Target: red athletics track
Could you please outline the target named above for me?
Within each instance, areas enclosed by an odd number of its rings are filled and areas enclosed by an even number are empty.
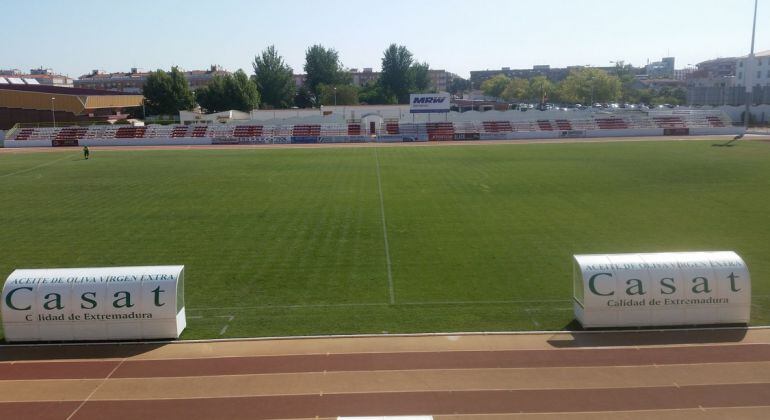
[[[133,419],[141,417],[170,419],[251,418],[332,418],[337,416],[428,415],[462,418],[494,415],[506,417],[629,418],[770,418],[770,329],[709,330],[591,333],[567,333],[356,337],[74,346],[0,346],[0,419]]]

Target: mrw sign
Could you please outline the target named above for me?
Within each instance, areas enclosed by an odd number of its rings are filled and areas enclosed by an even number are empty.
[[[58,269],[16,269],[7,279],[2,290],[2,312],[4,333],[7,341],[45,341],[102,340],[178,338],[186,324],[184,304],[184,266],[148,266],[140,267],[80,268]]]
[[[747,266],[736,253],[728,251],[715,252],[697,252],[642,254],[574,255],[573,285],[575,317],[585,327],[657,326],[732,323],[748,324],[750,318],[751,296],[751,281]]]
[[[437,93],[433,94],[410,94],[410,113],[447,113],[450,109],[450,98],[449,94],[444,94]]]

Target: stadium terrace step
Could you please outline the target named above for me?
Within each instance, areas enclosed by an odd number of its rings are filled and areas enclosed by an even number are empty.
[[[292,136],[301,137],[320,137],[321,127],[318,123],[313,125],[294,125],[292,132]]]
[[[653,120],[659,128],[687,128],[686,124],[681,117],[673,116],[668,117],[653,117]]]
[[[453,122],[437,122],[435,123],[426,123],[425,125],[429,140],[453,140],[455,131]]]
[[[360,136],[362,133],[361,125],[359,124],[348,124],[347,129],[347,135],[354,136]]]
[[[186,126],[175,126],[171,134],[171,138],[186,137],[187,135],[188,127]]]
[[[239,125],[234,129],[233,133],[233,137],[240,138],[248,138],[261,137],[263,134],[263,125],[247,125],[243,126]]]
[[[400,134],[399,124],[396,122],[390,122],[386,123],[386,134],[391,135],[396,135]]]
[[[609,118],[595,118],[596,123],[599,129],[628,129],[630,128],[627,122],[623,119],[615,117]]]
[[[557,126],[557,129],[563,131],[569,131],[573,130],[572,124],[568,120],[560,119],[555,121]]]
[[[499,133],[512,132],[513,128],[510,121],[485,121],[482,123],[484,130],[484,132],[489,133]]]

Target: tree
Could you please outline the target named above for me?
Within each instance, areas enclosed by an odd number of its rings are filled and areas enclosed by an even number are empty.
[[[530,87],[529,82],[525,79],[517,78],[513,78],[508,81],[499,97],[507,101],[511,101],[515,99],[524,100],[529,96],[529,91]]]
[[[298,89],[294,99],[295,105],[299,108],[313,108],[316,104],[317,100],[315,96],[305,84]]]
[[[243,70],[239,70],[232,75],[220,76],[215,76],[211,82],[206,87],[199,89],[196,93],[196,98],[200,106],[208,112],[212,113],[235,109],[240,111],[247,112],[258,107],[260,96],[255,83],[246,74]]]
[[[660,105],[664,104],[679,105],[685,104],[687,100],[687,95],[685,90],[681,88],[675,88],[663,87],[658,91],[654,95],[649,102],[654,105]]]
[[[449,86],[449,92],[453,95],[458,95],[470,90],[471,89],[471,85],[470,81],[458,77],[453,78]]]
[[[431,90],[431,81],[429,71],[429,67],[428,63],[414,63],[410,69],[411,73],[410,78],[413,85],[411,91],[417,93],[427,92]]]
[[[480,87],[483,93],[488,96],[497,97],[501,97],[502,93],[506,88],[511,79],[504,75],[500,74],[486,80],[482,83]]]
[[[200,88],[195,92],[196,100],[203,110],[210,113],[223,111],[226,107],[225,100],[224,76],[215,75],[206,87]]]
[[[549,98],[554,97],[554,84],[544,76],[536,76],[529,80],[528,93],[529,98],[530,98],[541,104],[548,102]]]
[[[576,103],[605,102],[612,102],[617,101],[620,96],[622,87],[619,79],[615,76],[611,76],[602,70],[591,68],[574,69],[560,84],[560,90],[563,101]]]
[[[148,76],[143,88],[147,113],[151,115],[173,115],[177,113],[181,110],[191,110],[195,105],[195,99],[183,74],[177,67],[173,67],[170,73],[160,70],[151,73]]]
[[[304,70],[306,74],[305,84],[313,94],[319,94],[318,87],[321,84],[331,86],[342,85],[351,83],[351,77],[349,73],[343,70],[337,51],[332,48],[327,49],[320,45],[314,45],[306,50]]]
[[[394,95],[399,103],[408,103],[410,90],[413,85],[414,78],[414,73],[411,69],[413,62],[412,53],[404,46],[398,46],[392,43],[385,51],[382,60],[382,68],[380,78],[380,85],[388,95]]]
[[[380,81],[379,81],[369,83],[361,88],[359,92],[359,101],[362,103],[371,105],[392,104],[397,104],[397,99],[394,94],[387,92],[381,85]]]
[[[295,93],[295,84],[293,78],[293,71],[290,66],[284,63],[283,59],[277,52],[272,44],[259,55],[255,57],[253,64],[255,74],[254,78],[259,91],[262,97],[262,104],[274,108],[287,108],[293,105]]]
[[[231,108],[245,112],[251,111],[259,106],[260,96],[256,84],[241,68],[230,77],[227,77],[225,81],[226,90],[231,100]]]
[[[356,105],[359,101],[359,93],[357,87],[350,85],[341,85],[333,86],[322,84],[318,85],[319,94],[318,99],[321,105]]]

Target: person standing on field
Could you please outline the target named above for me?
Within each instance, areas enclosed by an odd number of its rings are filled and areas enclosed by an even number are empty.
[[[90,152],[87,146],[84,146],[83,151],[85,161],[89,159]]]

